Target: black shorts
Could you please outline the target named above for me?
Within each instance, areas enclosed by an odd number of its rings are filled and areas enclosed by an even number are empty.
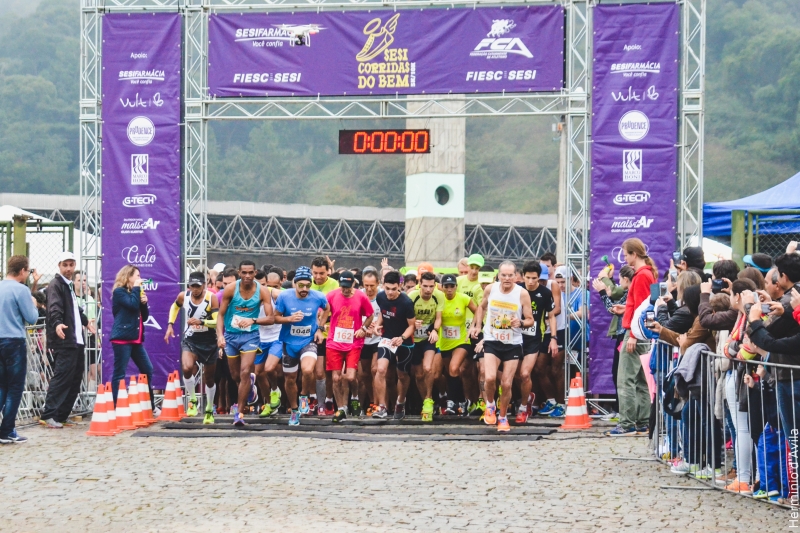
[[[322,343],[318,344],[316,344],[317,350],[317,357],[325,357],[326,353],[326,345],[327,339],[324,339]]]
[[[228,364],[227,357],[223,357],[221,361],[219,359],[220,349],[218,349],[216,354],[218,359],[215,371],[215,382],[218,383],[224,380],[228,380],[232,379],[232,378]]]
[[[415,366],[423,363],[424,355],[427,351],[431,351],[437,352],[438,350],[435,344],[428,341],[429,340],[425,340],[415,344],[412,353],[412,362],[411,364]]]
[[[363,360],[371,360],[373,356],[378,350],[378,344],[376,343],[374,344],[366,344],[362,347],[360,359]]]
[[[484,352],[488,354],[492,354],[503,362],[507,361],[518,360],[522,358],[522,344],[507,344],[495,341],[484,341]]]
[[[205,365],[211,365],[216,364],[218,356],[218,348],[215,342],[196,342],[190,337],[185,337],[181,343],[182,350],[194,354],[198,363]]]
[[[565,349],[565,329],[562,329],[557,331],[556,340],[557,340],[558,348],[561,352]]]
[[[541,351],[546,351],[546,346],[542,344],[541,338],[537,336],[522,334],[523,341],[522,348],[523,356],[537,354]]]
[[[414,345],[400,345],[394,353],[385,347],[378,347],[378,359],[387,359],[391,362],[395,363],[398,370],[406,373],[410,373],[411,368],[412,354],[414,349]]]
[[[469,355],[469,353],[471,348],[471,344],[462,344],[450,350],[443,351],[442,350],[441,355],[443,359],[450,358],[451,358],[454,351],[458,349],[462,349],[466,350]]]
[[[477,352],[476,349],[477,344],[483,339],[483,332],[481,331],[478,335],[477,339],[470,338],[470,348],[468,351],[468,357],[470,357],[474,360],[483,359],[483,352]]]

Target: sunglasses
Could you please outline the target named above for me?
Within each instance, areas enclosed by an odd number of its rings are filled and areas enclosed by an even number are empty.
[[[297,283],[296,286],[300,289],[310,289],[311,285],[311,283]]]

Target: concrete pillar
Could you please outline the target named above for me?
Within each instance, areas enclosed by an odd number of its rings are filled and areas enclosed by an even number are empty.
[[[465,164],[465,146],[466,118],[407,119],[406,127],[410,129],[430,129],[431,154],[406,155],[406,204],[405,257],[407,265],[415,265],[422,261],[429,261],[436,267],[454,267],[464,254]],[[434,97],[438,103],[432,104],[422,101],[408,102],[409,110],[413,112],[423,106],[435,106],[431,110],[445,110],[456,111],[464,105],[463,95],[443,95]]]

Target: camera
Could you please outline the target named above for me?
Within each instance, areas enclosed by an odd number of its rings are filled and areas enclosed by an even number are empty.
[[[669,270],[669,276],[670,280],[672,283],[676,283],[678,274],[677,270]]]
[[[664,298],[663,297],[668,294],[668,291],[667,284],[663,282],[659,284],[660,293],[660,297]]]
[[[647,311],[645,315],[645,323],[646,327],[651,328],[653,327],[655,320],[655,312],[653,311]]]
[[[673,263],[676,265],[680,263],[684,260],[684,257],[682,253],[678,251],[676,251],[672,253],[672,255]]]
[[[725,287],[725,283],[724,281],[720,279],[721,280],[714,279],[716,280],[712,280],[712,286],[711,284],[712,292],[712,293],[716,294],[722,291]]]
[[[770,304],[766,303],[761,303],[761,311],[763,314],[767,314],[770,313],[771,309],[771,308]]]

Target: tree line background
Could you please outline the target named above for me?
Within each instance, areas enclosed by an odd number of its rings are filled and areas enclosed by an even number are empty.
[[[800,11],[795,0],[708,0],[705,173],[705,202],[733,199],[766,189],[800,171]],[[3,0],[0,4],[0,192],[78,194],[78,131],[79,15],[78,0]],[[209,134],[209,198],[215,200],[251,200],[269,202],[404,207],[404,158],[397,156],[338,156],[338,129],[369,127],[403,127],[403,121],[379,122],[328,121],[213,122]],[[553,118],[505,118],[467,119],[467,210],[549,214],[556,211],[558,160],[558,143],[552,130]]]

